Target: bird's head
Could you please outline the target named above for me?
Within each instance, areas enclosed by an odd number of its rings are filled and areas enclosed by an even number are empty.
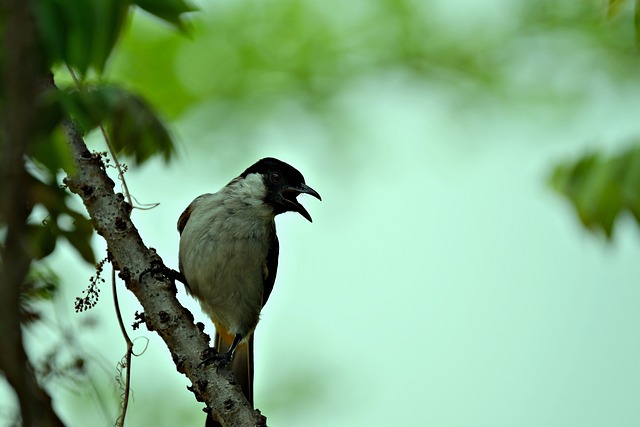
[[[276,215],[282,213],[290,211],[298,212],[309,221],[312,222],[312,218],[305,208],[297,201],[297,196],[301,194],[308,194],[320,200],[322,199],[317,192],[306,184],[303,176],[297,169],[286,163],[274,158],[263,158],[248,168],[242,173],[241,177],[245,178],[250,174],[256,173],[261,175],[266,189],[265,202],[271,205]]]

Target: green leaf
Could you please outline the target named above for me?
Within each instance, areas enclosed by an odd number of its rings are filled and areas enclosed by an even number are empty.
[[[74,87],[70,88],[62,89],[52,94],[52,102],[58,103],[65,113],[73,119],[85,135],[100,125],[104,119],[105,111],[108,110],[106,103],[100,96],[95,96],[90,93],[81,93]]]
[[[31,252],[32,257],[37,260],[41,259],[52,253],[55,248],[57,240],[56,232],[57,228],[54,222],[50,221],[46,221],[45,223],[37,225],[29,225],[27,233],[28,233]]]
[[[125,32],[118,49],[118,54],[114,56],[109,68],[109,78],[116,82],[126,82],[126,87],[135,92],[144,94],[145,98],[166,117],[174,118],[180,115],[188,106],[192,106],[197,98],[206,97],[201,92],[194,94],[187,91],[183,84],[184,76],[179,72],[158,72],[158,70],[171,70],[175,68],[179,60],[178,55],[190,41],[180,34],[168,28],[158,25],[157,20],[145,13],[135,15],[132,31]],[[219,77],[209,75],[208,78],[215,79]],[[197,68],[203,68],[201,63]]]
[[[179,29],[185,31],[185,23],[182,17],[182,14],[198,10],[197,8],[189,4],[183,0],[134,0],[133,2],[141,8],[151,14],[172,24]]]
[[[66,24],[66,20],[64,14],[59,7],[58,2],[51,0],[38,0],[32,3],[39,32],[43,42],[50,67],[53,63],[62,61],[66,55],[67,33],[65,30]]]
[[[76,69],[83,75],[91,68],[100,73],[103,69],[119,37],[131,6],[131,0],[36,0],[34,4],[34,10],[39,32],[51,65],[64,62]]]
[[[607,238],[611,239],[616,221],[623,212],[630,212],[640,226],[640,145],[636,145],[615,156],[605,156],[601,154],[589,154],[584,156],[576,162],[562,164],[556,167],[550,178],[550,183],[553,188],[568,198],[573,205],[580,220],[585,227],[593,232],[602,231]]]
[[[29,196],[28,200],[31,205],[40,205],[47,210],[48,216],[42,224],[29,226],[29,237],[34,258],[39,259],[46,257],[55,249],[56,240],[60,237],[66,238],[86,262],[94,265],[95,257],[91,244],[91,239],[93,235],[93,228],[91,222],[80,213],[71,208],[67,203],[71,199],[70,194],[56,183],[55,176],[50,177],[51,182],[47,183],[43,182],[31,175],[29,179]]]
[[[21,323],[25,325],[34,323],[42,318],[41,307],[37,303],[43,301],[50,301],[54,298],[59,287],[60,279],[52,270],[43,265],[36,264],[31,267],[27,278],[21,289],[19,304]]]
[[[634,21],[635,37],[636,47],[640,47],[640,0],[636,0],[635,4]]]
[[[66,139],[62,133],[60,125],[65,116],[65,112],[59,103],[54,100],[53,91],[47,91],[39,97],[36,107],[36,112],[37,120],[34,127],[34,137],[32,142],[29,146],[28,156],[39,166],[51,176],[55,176],[61,169],[69,173],[73,173],[74,165]]]
[[[60,129],[57,129],[46,138],[39,138],[29,146],[29,155],[35,162],[48,170],[51,176],[55,176],[59,170],[63,170],[68,174],[72,174],[75,168],[69,147]]]
[[[111,136],[111,142],[115,150],[123,153],[134,158],[137,164],[141,164],[156,154],[162,155],[165,161],[169,160],[174,151],[172,140],[167,130],[150,106],[141,98],[120,90],[114,98],[118,100],[114,103],[109,127]]]
[[[29,177],[29,193],[28,202],[32,205],[40,204],[45,208],[54,219],[69,210],[66,203],[69,194],[55,182],[55,177],[49,177],[51,181],[48,183],[43,182],[31,175]]]
[[[625,0],[608,0],[608,3],[607,10],[609,18],[616,16],[625,2]]]
[[[75,119],[86,133],[103,123],[109,130],[110,142],[116,153],[122,153],[133,158],[137,164],[141,164],[155,155],[161,155],[165,161],[169,160],[174,153],[174,146],[168,131],[153,109],[140,97],[116,86],[95,86],[81,92],[74,90],[60,91],[57,98],[63,108]]]
[[[93,5],[94,22],[100,29],[94,33],[91,63],[100,74],[103,70],[106,63],[110,56],[121,33],[131,5],[131,0],[84,0],[89,2]]]
[[[90,264],[95,264],[95,257],[91,243],[91,238],[93,234],[93,229],[89,220],[78,214],[74,216],[74,229],[70,231],[62,231],[62,236],[65,237],[83,259]]]
[[[23,302],[27,303],[45,300],[52,300],[56,293],[59,287],[60,280],[57,274],[49,268],[43,265],[35,264],[30,270],[20,296]]]

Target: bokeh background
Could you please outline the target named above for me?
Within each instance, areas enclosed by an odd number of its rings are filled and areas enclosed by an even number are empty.
[[[324,200],[303,199],[314,223],[290,213],[276,219],[281,243],[280,267],[275,289],[256,332],[256,404],[272,426],[437,426],[441,427],[640,426],[640,285],[640,235],[631,217],[619,220],[611,241],[583,229],[569,203],[548,186],[553,167],[594,150],[613,153],[637,141],[640,134],[640,77],[630,1],[608,17],[606,2],[584,1],[449,0],[407,1],[218,0],[197,2],[188,37],[141,12],[135,14],[106,72],[108,78],[143,94],[169,123],[178,147],[179,157],[168,164],[158,160],[125,175],[138,204],[159,206],[134,210],[133,218],[147,244],[155,248],[169,266],[177,267],[177,217],[195,196],[217,190],[259,158],[272,155],[297,167]],[[119,409],[115,366],[126,351],[113,312],[109,285],[104,285],[99,305],[86,313],[74,314],[73,302],[96,271],[80,263],[71,249],[61,245],[49,263],[65,284],[49,313],[50,324],[28,330],[29,352],[43,358],[49,351],[65,351],[59,336],[88,356],[89,382],[53,381],[50,388],[58,409],[70,426],[112,425]],[[157,335],[138,329],[132,371],[133,398],[126,423],[132,426],[200,426],[205,417]],[[126,324],[132,324],[138,302],[121,285],[119,295]],[[212,326],[180,286],[180,299],[213,334]],[[88,142],[98,150],[102,141],[96,134]],[[0,412],[14,411],[8,399]]]

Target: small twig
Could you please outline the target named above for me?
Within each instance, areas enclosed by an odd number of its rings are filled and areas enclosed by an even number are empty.
[[[121,182],[123,186],[123,190],[126,198],[129,205],[133,206],[131,195],[129,191],[127,183],[124,177],[124,173],[123,169],[120,164],[113,148],[110,142],[109,138],[103,125],[101,124],[99,127],[112,158],[118,171],[118,177]]]
[[[142,203],[138,201],[135,197],[136,196],[132,196],[133,200],[137,203],[136,204],[131,206],[135,209],[146,210],[150,210],[155,208],[161,204],[159,202],[149,203]]]
[[[120,415],[116,421],[116,426],[120,427],[124,426],[124,423],[128,406],[130,390],[130,383],[131,363],[133,351],[133,344],[126,331],[119,306],[116,284],[115,269],[112,264],[112,285],[113,297],[116,314],[121,331],[127,345],[126,355],[125,356],[125,387],[123,395],[122,409]]]

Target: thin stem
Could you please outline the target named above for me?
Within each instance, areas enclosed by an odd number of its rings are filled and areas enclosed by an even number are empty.
[[[118,300],[116,284],[115,269],[112,264],[112,287],[113,297],[116,314],[121,331],[127,345],[127,348],[125,358],[125,387],[121,413],[116,422],[116,426],[120,427],[124,426],[125,419],[128,405],[130,390],[130,381],[131,365],[133,350],[133,343],[129,337],[123,322]]]

